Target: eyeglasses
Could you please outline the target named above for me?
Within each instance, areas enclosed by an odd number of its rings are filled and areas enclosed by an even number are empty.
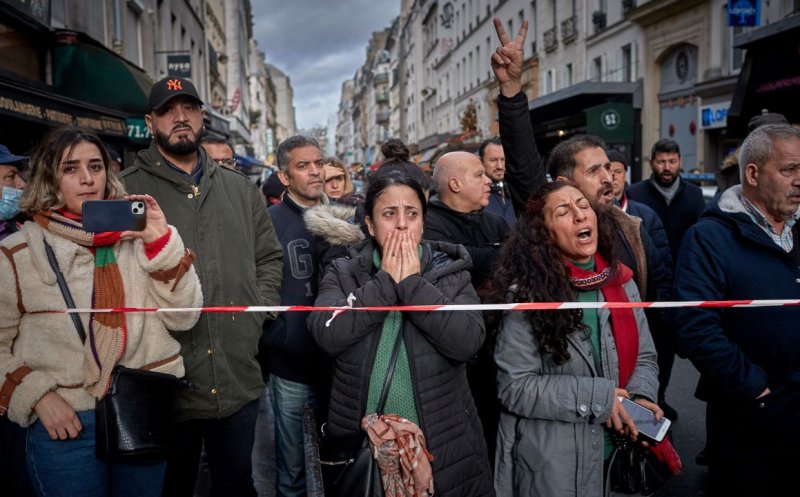
[[[226,158],[222,159],[212,159],[214,162],[220,166],[229,167],[231,168],[236,166],[237,162],[238,161],[234,158]]]

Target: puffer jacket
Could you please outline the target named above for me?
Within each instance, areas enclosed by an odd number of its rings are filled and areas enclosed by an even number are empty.
[[[596,370],[591,343],[578,332],[568,335],[568,351],[571,357],[564,364],[556,365],[551,359],[544,357],[525,313],[511,312],[505,316],[498,336],[495,357],[498,368],[498,392],[503,409],[499,428],[495,475],[495,485],[498,495],[506,497],[601,497],[604,492],[604,426],[611,413],[619,370],[619,366],[608,309],[598,309],[603,371]],[[629,394],[655,400],[658,388],[656,354],[645,316],[641,309],[634,309],[639,335],[639,352],[637,364],[626,386]],[[635,284],[631,279],[623,287],[630,301],[641,300]]]
[[[133,168],[123,170],[119,176],[129,193],[150,194],[157,200],[166,217],[178,230],[185,244],[198,254],[194,264],[203,288],[205,306],[263,306],[280,305],[279,290],[281,285],[283,252],[257,187],[245,176],[233,170],[216,166],[201,147],[198,151],[203,172],[200,184],[195,186],[186,178],[171,170],[153,143],[150,148],[139,152]],[[266,315],[262,313],[203,313],[198,322],[188,333],[176,334],[186,366],[187,379],[198,386],[198,390],[183,389],[177,397],[176,421],[224,418],[240,410],[243,406],[259,397],[265,387],[257,358],[258,344]]]
[[[90,250],[62,237],[53,234],[33,222],[26,222],[21,231],[1,241],[3,250],[0,256],[0,375],[4,376],[24,364],[32,370],[14,390],[9,406],[9,418],[23,427],[32,424],[37,418],[32,408],[48,391],[56,391],[76,412],[95,408],[95,399],[82,387],[84,380],[83,368],[85,348],[68,314],[47,312],[62,310],[66,307],[54,273],[48,261],[44,246],[44,239],[50,244],[77,308],[92,308],[94,256]],[[116,243],[114,251],[124,287],[126,307],[198,307],[202,301],[202,293],[195,269],[189,268],[171,293],[172,282],[164,283],[152,278],[149,273],[171,269],[179,263],[184,253],[183,242],[174,227],[170,227],[171,232],[168,244],[152,259],[148,259],[142,241],[123,240]],[[132,368],[165,362],[152,370],[182,377],[185,371],[179,343],[168,332],[187,330],[197,322],[200,313],[126,313],[126,348],[119,364]],[[85,329],[89,330],[90,314],[80,314]]]
[[[436,459],[432,463],[436,495],[443,496],[494,496],[489,463],[481,427],[467,383],[464,363],[481,348],[485,335],[483,319],[478,311],[412,312],[404,314],[404,341],[408,354],[420,426],[426,438],[428,448]],[[463,247],[441,242],[423,242],[422,274],[410,276],[396,284],[385,271],[375,269],[373,263],[373,242],[368,240],[350,250],[350,258],[335,260],[322,281],[315,306],[347,305],[349,295],[353,306],[413,305],[418,304],[478,304],[479,300],[471,284],[468,269],[471,259]],[[365,413],[370,377],[386,312],[354,312],[342,312],[327,326],[331,312],[313,312],[309,318],[309,326],[316,341],[334,360],[334,375],[326,433],[336,437],[361,433],[360,422]]]

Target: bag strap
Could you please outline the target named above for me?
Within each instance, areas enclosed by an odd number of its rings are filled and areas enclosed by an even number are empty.
[[[44,241],[43,239],[48,261],[56,276],[58,284],[66,304],[69,309],[73,309],[76,307],[73,299],[62,272],[61,271],[52,248],[45,239]],[[82,342],[85,342],[86,338],[86,334],[81,320],[77,313],[70,313],[73,323]]]
[[[378,414],[382,414],[388,397],[390,387],[399,354],[400,348],[403,341],[403,330],[401,326],[394,344],[383,387],[376,411]]]

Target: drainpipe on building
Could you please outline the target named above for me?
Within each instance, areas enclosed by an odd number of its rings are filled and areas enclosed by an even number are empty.
[[[122,33],[121,6],[121,0],[114,0],[113,6],[114,10],[114,38],[112,42],[112,48],[115,53],[122,56],[123,44],[122,37]]]

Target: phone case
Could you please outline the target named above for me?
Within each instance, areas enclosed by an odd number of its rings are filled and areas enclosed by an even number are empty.
[[[82,219],[84,230],[95,233],[113,231],[142,231],[146,226],[146,207],[144,201],[114,200],[91,200],[83,202],[82,211]]]

